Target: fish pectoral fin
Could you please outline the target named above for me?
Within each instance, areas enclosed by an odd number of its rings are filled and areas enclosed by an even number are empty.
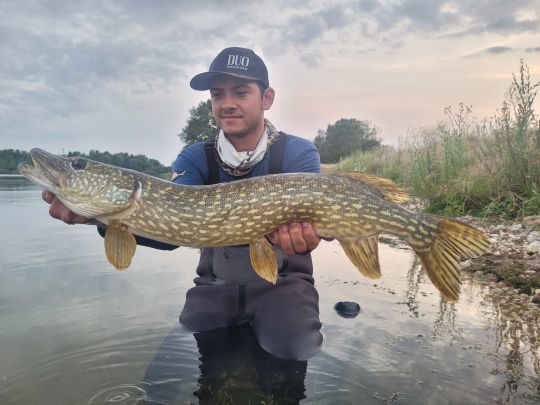
[[[332,173],[332,175],[349,178],[349,179],[363,183],[368,186],[375,189],[381,193],[383,197],[392,202],[397,203],[402,203],[409,200],[409,194],[405,190],[389,179],[374,175],[369,173],[357,172],[339,172],[335,173]]]
[[[277,271],[278,271],[276,254],[270,242],[264,237],[261,238],[250,242],[249,247],[250,257],[252,266],[256,273],[262,278],[274,284],[277,282]]]
[[[136,241],[133,235],[127,231],[127,226],[117,221],[110,221],[106,230],[104,240],[106,256],[110,263],[118,270],[124,270],[129,266],[136,249]]]
[[[381,277],[378,254],[378,235],[374,235],[367,238],[358,239],[353,241],[339,241],[347,256],[363,275],[369,278],[374,279]]]

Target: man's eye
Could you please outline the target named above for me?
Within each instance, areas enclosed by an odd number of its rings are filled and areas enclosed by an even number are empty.
[[[214,98],[218,98],[222,95],[219,93],[214,93],[210,95],[212,96],[210,97]]]

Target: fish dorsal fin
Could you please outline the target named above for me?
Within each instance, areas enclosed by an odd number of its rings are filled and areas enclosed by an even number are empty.
[[[274,284],[276,283],[278,266],[277,265],[277,260],[275,252],[272,246],[266,238],[262,236],[262,238],[250,242],[249,247],[250,257],[252,266],[256,273],[262,278]]]
[[[392,180],[371,174],[362,172],[339,172],[337,173],[332,173],[332,175],[348,178],[355,181],[361,182],[377,190],[388,200],[395,203],[402,203],[409,200],[409,196],[407,192],[396,184]]]
[[[108,261],[118,270],[123,270],[130,266],[131,260],[134,255],[136,248],[136,241],[133,235],[127,231],[127,226],[117,221],[111,221],[108,225],[104,238],[105,250]]]
[[[379,278],[381,275],[378,256],[378,236],[374,235],[367,238],[359,239],[352,241],[339,241],[346,254],[351,261],[365,277],[373,279]]]

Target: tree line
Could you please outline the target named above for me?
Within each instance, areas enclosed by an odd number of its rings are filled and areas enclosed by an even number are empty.
[[[66,156],[70,157],[79,156],[87,158],[96,161],[112,165],[134,170],[158,177],[169,177],[171,172],[171,167],[162,165],[158,160],[149,158],[141,154],[135,155],[124,153],[119,153],[101,152],[97,150],[92,150],[87,154],[75,151],[69,152]],[[28,152],[20,150],[8,149],[0,150],[0,174],[14,174],[18,173],[17,168],[18,163],[22,162],[31,164],[32,160]]]
[[[320,153],[322,163],[336,163],[341,159],[357,151],[365,151],[370,150],[381,144],[379,137],[379,129],[368,121],[364,121],[353,118],[341,118],[333,124],[329,124],[326,130],[319,130],[314,142]],[[196,106],[188,110],[190,115],[185,126],[178,136],[186,146],[199,142],[216,138],[219,129],[216,122],[212,114],[211,105],[211,99],[202,101]]]

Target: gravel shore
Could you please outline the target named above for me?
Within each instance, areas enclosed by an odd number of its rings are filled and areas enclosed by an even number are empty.
[[[525,217],[521,222],[490,219],[483,220],[467,216],[459,219],[465,222],[484,230],[490,239],[491,245],[488,251],[482,256],[462,263],[463,270],[475,273],[486,281],[494,283],[500,288],[508,289],[513,288],[516,293],[528,295],[533,303],[540,305],[540,216]]]

